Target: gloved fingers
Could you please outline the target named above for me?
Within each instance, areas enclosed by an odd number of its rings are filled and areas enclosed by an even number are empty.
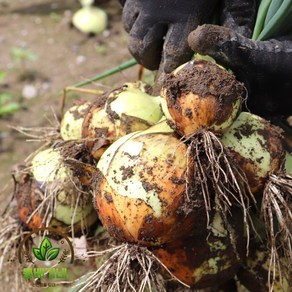
[[[129,34],[129,42],[128,46],[129,50],[136,60],[142,65],[146,68],[150,70],[154,70],[158,69],[160,63],[163,46],[164,37],[167,31],[167,25],[163,23],[157,23],[153,24],[150,19],[146,19],[142,16],[139,16],[132,28]]]
[[[169,26],[167,34],[165,38],[163,49],[163,53],[161,61],[159,70],[165,73],[169,73],[175,69],[175,68],[191,59],[194,53],[189,46],[187,40],[189,33],[199,25],[193,21],[189,21],[185,23],[176,23]]]
[[[243,0],[239,1],[229,0],[222,0],[222,11],[220,14],[220,25],[227,27],[232,29],[238,33],[246,37],[251,37],[255,22],[257,7],[257,0]]]
[[[206,54],[211,56],[220,63],[234,70],[240,69],[252,76],[259,74],[269,74],[285,72],[285,75],[292,73],[292,50],[291,52],[292,41],[288,39],[280,41],[275,39],[267,41],[254,41],[239,34],[228,28],[214,25],[202,25],[189,34],[188,40],[190,47],[196,52],[202,54]]]
[[[140,13],[140,7],[139,9],[138,5],[133,5],[133,3],[129,1],[127,1],[124,6],[122,18],[123,25],[125,30],[129,33],[130,32]]]
[[[209,55],[224,66],[233,70],[237,77],[244,82],[248,90],[249,94],[247,106],[253,112],[260,115],[266,116],[278,114],[281,115],[291,114],[292,102],[291,95],[292,57],[292,42],[288,37],[285,41],[282,37],[281,41],[274,39],[267,41],[254,41],[239,34],[228,28],[211,25],[204,25],[199,27],[189,35],[188,39],[190,47],[196,52],[202,54]]]

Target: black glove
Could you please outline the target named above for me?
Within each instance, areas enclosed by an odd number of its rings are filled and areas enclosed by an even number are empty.
[[[233,70],[236,75],[245,83],[249,93],[247,104],[248,109],[254,113],[261,115],[267,118],[277,115],[292,115],[292,36],[283,37],[266,41],[254,41],[239,34],[231,29],[214,25],[204,25],[199,27],[189,35],[189,43],[191,48],[196,52],[212,56],[216,61]]]
[[[123,20],[124,26],[129,35],[129,50],[139,63],[150,70],[154,70],[159,68],[163,71],[170,72],[179,65],[191,59],[193,52],[188,46],[187,41],[187,35],[200,24],[211,22],[213,13],[219,0],[126,0],[121,3],[125,2],[123,12]]]

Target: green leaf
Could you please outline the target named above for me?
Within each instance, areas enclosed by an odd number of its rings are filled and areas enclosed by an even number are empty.
[[[48,251],[46,255],[46,260],[52,261],[53,260],[58,256],[60,249],[58,248],[53,248],[49,250]]]
[[[40,251],[42,256],[45,260],[46,257],[46,254],[48,250],[52,248],[52,245],[48,237],[44,237],[44,238],[41,243],[40,247]]]
[[[43,259],[41,252],[39,248],[33,248],[33,253],[36,258],[41,261],[44,261],[45,259],[44,257]]]
[[[6,72],[2,70],[0,70],[0,82],[3,81],[6,75]]]
[[[20,108],[21,110],[21,105],[18,103],[11,103],[4,105],[0,105],[0,116],[5,115],[11,114],[19,110]]]

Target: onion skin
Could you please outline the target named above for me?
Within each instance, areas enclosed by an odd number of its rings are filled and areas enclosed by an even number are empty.
[[[284,168],[285,154],[283,143],[282,132],[280,128],[272,125],[261,117],[243,111],[238,118],[223,136],[221,140],[224,146],[227,147],[234,160],[242,169],[245,173],[251,190],[254,194],[262,192],[270,173],[278,173]]]
[[[169,112],[175,124],[175,128],[181,136],[187,136],[192,135],[200,129],[206,129],[218,133],[222,133],[229,127],[239,114],[242,100],[245,95],[244,85],[235,79],[234,75],[225,70],[213,63],[203,60],[189,62],[179,67],[166,78],[160,95],[166,99]]]
[[[201,226],[206,227],[206,215],[202,198],[202,208],[195,212],[186,201],[186,146],[171,134],[150,133],[146,129],[145,133],[131,134],[120,139],[112,145],[103,155],[97,166],[100,171],[96,179],[95,196],[95,201],[101,221],[110,234],[119,240],[147,246],[159,245],[184,236],[192,231],[194,222]]]
[[[81,140],[82,138],[82,126],[84,118],[86,115],[91,104],[90,102],[86,101],[81,103],[80,103],[73,106],[65,112],[65,113],[62,119],[60,131],[61,136],[64,141],[73,140]]]
[[[220,221],[225,234],[215,228],[211,230],[201,230],[201,235],[192,236],[166,244],[152,251],[154,254],[171,272],[175,276],[184,283],[196,289],[202,289],[219,286],[234,277],[240,266],[240,262],[230,242],[230,238],[223,226],[223,222],[219,218],[217,213],[213,220]],[[242,226],[236,226],[236,235],[238,242],[236,248],[242,258],[244,258],[244,241],[242,235]],[[235,220],[239,219],[238,224],[242,218],[234,218]]]
[[[160,120],[163,114],[160,107],[160,97],[155,97],[148,95],[145,91],[145,84],[141,82],[134,83],[126,83],[121,87],[103,95],[93,104],[85,118],[82,127],[82,137],[86,140],[86,144],[93,157],[98,160],[107,147],[119,138],[125,135],[133,132],[147,129]]]

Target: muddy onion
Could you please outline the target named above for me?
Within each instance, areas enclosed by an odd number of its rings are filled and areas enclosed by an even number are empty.
[[[84,33],[89,33],[98,34],[102,32],[106,29],[107,25],[107,16],[106,12],[99,8],[86,5],[74,13],[73,17],[72,18],[72,24],[79,30]]]
[[[96,179],[95,198],[96,204],[101,220],[111,235],[119,240],[149,246],[158,245],[162,243],[169,242],[186,235],[192,230],[194,220],[194,212],[186,203],[186,173],[187,169],[186,146],[175,137],[168,126],[164,134],[161,125],[153,129],[149,129],[144,132],[133,133],[119,139],[106,150],[98,163],[99,174]],[[204,208],[202,208],[201,213],[196,214],[199,226],[206,228],[206,218]]]
[[[193,60],[179,67],[165,79],[160,95],[166,99],[169,112],[174,122],[176,130],[183,136],[189,136],[201,129],[205,129],[217,133],[223,132],[231,125],[238,115],[241,108],[241,104],[245,94],[245,89],[242,83],[236,80],[235,76],[221,67],[211,62],[203,60]]]
[[[161,110],[160,103],[161,98],[148,95],[145,91],[145,84],[141,82],[134,83],[127,83],[122,87],[111,92],[102,97],[93,104],[85,118],[82,128],[82,137],[87,140],[87,146],[93,156],[98,159],[107,147],[116,140],[121,137],[132,132],[143,130],[148,128],[160,120],[163,114]]]
[[[75,232],[85,228],[96,222],[97,216],[92,204],[91,194],[82,192],[89,191],[89,173],[93,171],[93,168],[85,169],[89,166],[82,166],[78,163],[71,167],[67,166],[63,161],[62,155],[59,150],[51,148],[39,152],[33,159],[30,172],[23,172],[20,176],[19,180],[16,182],[15,195],[18,207],[18,212],[22,221],[31,229],[43,227],[48,225],[54,228],[58,228],[65,232],[69,231],[71,226],[74,226]],[[50,213],[48,218],[46,212]],[[47,218],[50,222],[46,222]]]
[[[78,104],[74,105],[66,111],[62,119],[61,124],[60,132],[62,139],[66,141],[69,140],[81,140],[82,138],[82,127],[83,121],[88,110],[91,104],[90,102],[86,101],[87,102],[82,102]]]
[[[240,265],[240,261],[244,258],[244,237],[242,236],[243,226],[238,222],[242,222],[242,218],[233,218],[234,222],[233,236],[239,242],[233,243],[237,246],[231,245],[231,237],[225,227],[223,221],[218,213],[216,213],[210,225],[210,230],[203,229],[199,235],[187,237],[164,245],[152,251],[171,273],[180,281],[196,289],[204,289],[210,287],[216,287],[233,278],[238,270]]]
[[[261,192],[270,174],[279,172],[282,168],[284,160],[285,153],[283,148],[282,131],[262,118],[253,114],[246,112],[242,112],[237,119],[223,136],[221,140],[224,146],[228,148],[236,163],[242,168],[246,175],[251,189],[253,193]]]

